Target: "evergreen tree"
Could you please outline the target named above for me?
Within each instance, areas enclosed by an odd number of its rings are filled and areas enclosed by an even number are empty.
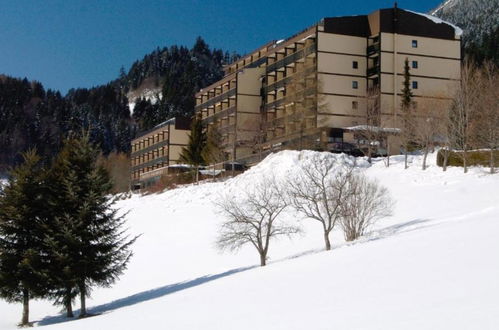
[[[205,165],[205,161],[203,157],[203,151],[205,147],[206,143],[206,134],[200,117],[198,116],[194,118],[191,124],[191,131],[189,136],[189,140],[187,146],[183,148],[180,157],[181,161],[193,166],[195,170],[195,177],[197,183],[199,179],[199,168],[201,165]]]
[[[404,62],[404,76],[402,94],[401,108],[402,112],[402,132],[401,136],[402,142],[404,148],[405,168],[406,170],[408,167],[408,152],[411,144],[414,139],[413,126],[412,109],[414,105],[412,99],[414,95],[413,95],[410,84],[410,72],[409,61],[407,57]]]
[[[0,296],[10,302],[22,302],[23,306],[22,319],[20,325],[25,326],[29,325],[29,302],[31,298],[42,297],[48,289],[46,285],[47,281],[46,262],[43,256],[44,218],[40,215],[44,214],[45,204],[43,189],[43,170],[40,165],[40,157],[33,150],[23,154],[23,163],[11,171],[9,181],[0,194]]]
[[[137,238],[129,239],[123,229],[124,216],[117,216],[117,210],[112,208],[114,201],[109,195],[112,183],[108,174],[104,168],[96,165],[98,150],[90,143],[88,134],[84,134],[82,138],[71,138],[65,141],[64,147],[54,162],[50,172],[51,196],[48,205],[53,216],[45,243],[49,248],[52,267],[51,277],[57,290],[53,290],[53,296],[66,307],[68,316],[72,315],[71,302],[75,295],[75,287],[79,293],[81,302],[80,317],[86,317],[86,299],[93,286],[110,286],[125,269],[132,254],[129,248]]]

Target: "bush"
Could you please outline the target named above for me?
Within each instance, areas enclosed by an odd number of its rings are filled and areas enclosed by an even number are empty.
[[[486,167],[490,165],[490,150],[481,150],[479,151],[469,151],[468,154],[468,162],[467,160],[469,166],[475,166],[480,165]],[[463,163],[462,158],[458,156],[456,151],[451,151],[449,155],[448,166],[457,166],[462,167]],[[443,166],[444,156],[442,150],[440,150],[437,155],[437,166]],[[494,159],[495,167],[499,167],[499,149],[494,152]]]
[[[160,179],[155,183],[143,189],[143,193],[147,194],[154,193],[159,193],[167,189],[174,189],[179,185],[192,183],[195,181],[191,173],[187,172],[179,173],[168,174],[162,175]]]

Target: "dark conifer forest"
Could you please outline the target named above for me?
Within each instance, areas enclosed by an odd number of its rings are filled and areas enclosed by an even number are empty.
[[[90,131],[91,142],[95,143],[105,155],[114,152],[129,152],[130,142],[138,132],[148,129],[174,115],[192,116],[194,109],[194,92],[222,78],[223,74],[222,67],[237,58],[237,55],[211,48],[199,37],[191,49],[183,46],[174,46],[157,49],[132,65],[128,73],[122,68],[118,78],[102,86],[72,89],[64,96],[57,91],[47,90],[39,82],[5,76],[0,76],[0,175],[9,167],[18,164],[21,159],[21,153],[35,147],[43,159],[48,160],[60,150],[62,141],[70,132]],[[162,97],[154,104],[147,100],[136,100],[137,105],[132,117],[128,104],[127,94],[131,91],[139,89],[146,82],[152,82],[154,88],[161,92]]]

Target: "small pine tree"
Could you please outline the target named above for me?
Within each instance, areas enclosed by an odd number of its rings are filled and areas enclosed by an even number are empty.
[[[402,111],[402,125],[403,131],[401,135],[402,143],[404,147],[405,169],[409,168],[408,167],[408,151],[410,144],[413,140],[414,135],[413,130],[413,122],[414,118],[411,117],[414,104],[412,100],[413,96],[414,96],[410,87],[410,72],[409,61],[407,57],[404,62],[404,77],[402,93],[401,109]]]
[[[199,180],[199,167],[205,164],[205,160],[203,157],[203,151],[205,148],[207,137],[200,117],[198,116],[194,118],[191,124],[191,131],[189,136],[189,140],[187,146],[183,148],[180,156],[180,160],[185,163],[193,166],[195,170],[195,179],[197,183]]]
[[[43,255],[44,220],[41,215],[44,214],[45,204],[43,190],[43,182],[44,172],[40,165],[40,158],[34,150],[23,153],[23,163],[11,171],[9,181],[0,194],[0,296],[9,302],[23,302],[23,312],[20,326],[29,326],[29,302],[31,298],[42,297],[48,289],[45,285],[47,283],[46,262]]]
[[[75,295],[75,287],[79,293],[81,302],[80,317],[87,317],[86,298],[90,293],[92,286],[109,286],[122,274],[132,254],[129,248],[137,238],[128,239],[123,228],[124,220],[123,216],[117,216],[117,210],[112,208],[114,200],[109,194],[112,184],[108,172],[102,167],[96,165],[98,151],[90,144],[88,134],[84,134],[82,138],[71,138],[65,141],[64,147],[54,162],[50,172],[51,196],[48,204],[53,215],[46,244],[49,248],[52,267],[51,277],[57,290],[53,290],[53,297],[66,307],[68,316],[72,316],[71,302]]]

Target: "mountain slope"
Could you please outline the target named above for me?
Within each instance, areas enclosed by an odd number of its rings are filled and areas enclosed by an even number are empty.
[[[463,54],[480,64],[486,60],[489,60],[499,66],[499,0],[447,0],[430,13],[433,15],[455,24],[463,29],[464,33],[462,37]]]
[[[451,168],[445,173],[434,165],[434,155],[429,170],[420,171],[421,157],[412,157],[410,170],[403,170],[403,158],[392,157],[392,167],[386,168],[381,160],[370,166],[363,160],[358,160],[359,170],[387,186],[397,203],[393,216],[380,222],[369,235],[353,243],[345,243],[340,232],[334,232],[332,252],[323,252],[320,226],[314,222],[302,221],[306,233],[301,237],[273,242],[270,248],[271,263],[263,268],[257,267],[258,257],[251,247],[244,248],[237,254],[220,254],[213,246],[221,219],[213,204],[222,193],[236,193],[238,188],[248,189],[263,175],[273,174],[277,180],[296,176],[297,165],[309,162],[313,152],[286,151],[273,155],[238,177],[224,182],[188,186],[159,194],[120,201],[119,206],[123,211],[130,210],[127,220],[132,233],[144,233],[134,247],[135,254],[125,275],[112,289],[95,289],[89,303],[91,312],[103,314],[91,318],[64,323],[50,303],[39,301],[32,304],[33,319],[50,329],[256,329],[494,329],[499,322],[497,307],[499,268],[498,250],[499,214],[499,175],[486,175],[484,169],[474,168],[466,175],[458,168]],[[0,329],[14,329],[22,306],[0,303]],[[322,157],[335,157],[340,162],[351,162],[346,156],[323,153]],[[289,222],[299,217],[291,212],[287,214]]]
[[[430,14],[449,21],[464,29],[463,42],[465,46],[469,43],[473,43],[480,42],[485,34],[489,34],[497,28],[499,24],[499,0],[447,0],[434,10]]]

